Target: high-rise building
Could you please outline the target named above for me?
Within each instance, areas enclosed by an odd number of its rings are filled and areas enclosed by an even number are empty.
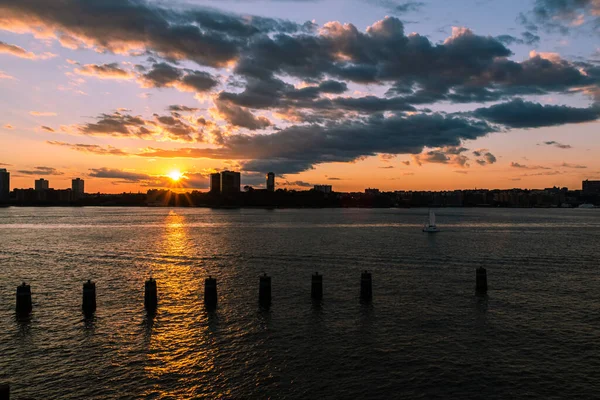
[[[275,175],[273,172],[269,172],[267,175],[266,180],[266,189],[271,192],[274,192],[275,188]]]
[[[227,171],[222,171],[220,175],[221,175],[221,193],[226,194],[232,194],[239,193],[240,191],[241,174],[239,172]]]
[[[80,179],[81,178],[77,178],[72,180],[72,196],[74,200],[76,200],[82,198],[85,192],[84,187],[84,180]]]
[[[42,179],[35,180],[35,190],[38,191],[48,190],[49,188],[49,181],[44,179],[45,178],[40,178]]]
[[[220,173],[212,173],[210,176],[210,192],[215,193],[220,193],[221,191],[221,177]]]
[[[0,202],[7,201],[9,200],[10,192],[10,173],[5,169],[0,169]]]
[[[597,181],[588,180],[584,180],[586,181],[582,181],[582,189],[585,194],[596,194],[600,193],[600,181],[596,180]]]
[[[314,185],[314,186],[313,190],[316,191],[324,193],[331,193],[332,191],[332,185]]]

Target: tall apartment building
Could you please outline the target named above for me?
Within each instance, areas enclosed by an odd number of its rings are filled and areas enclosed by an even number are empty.
[[[43,178],[36,180],[35,181],[35,190],[38,191],[48,190],[49,188],[49,181]]]
[[[215,193],[220,193],[221,191],[221,177],[220,173],[212,173],[210,176],[210,192]]]
[[[271,192],[274,192],[275,190],[275,175],[273,172],[269,172],[267,175],[266,180],[266,189]]]
[[[10,173],[5,169],[0,169],[0,202],[5,202],[9,200],[10,194]]]
[[[76,200],[82,198],[85,192],[84,185],[84,180],[80,179],[81,178],[77,178],[72,180],[72,189],[71,187],[72,192],[72,196],[74,200]]]
[[[221,175],[221,182],[220,180],[221,188],[221,194],[232,194],[239,193],[240,191],[241,174],[239,172],[229,171],[222,171],[220,175]]]

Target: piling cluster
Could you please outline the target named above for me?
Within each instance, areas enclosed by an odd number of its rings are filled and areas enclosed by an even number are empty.
[[[28,316],[32,310],[32,298],[30,285],[23,283],[17,287],[16,296],[16,312],[19,317]],[[86,318],[93,316],[96,310],[96,283],[89,280],[83,284],[82,310]],[[153,315],[158,307],[158,298],[157,281],[151,277],[145,281],[144,292],[144,306],[149,315]],[[207,310],[215,310],[218,302],[217,279],[210,276],[204,282],[204,302]],[[259,277],[259,291],[258,295],[259,305],[263,308],[269,308],[272,302],[271,287],[271,277],[265,273]],[[360,286],[360,300],[364,303],[370,303],[373,297],[372,274],[366,270],[361,273]],[[323,298],[323,276],[317,272],[311,276],[311,298],[319,303]],[[487,278],[487,272],[485,268],[480,267],[476,269],[476,293],[480,295],[486,294],[488,289]]]

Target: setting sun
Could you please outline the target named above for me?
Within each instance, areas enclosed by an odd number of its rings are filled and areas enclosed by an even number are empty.
[[[183,176],[183,175],[180,171],[176,170],[169,172],[167,176],[172,180],[175,182],[179,181]]]

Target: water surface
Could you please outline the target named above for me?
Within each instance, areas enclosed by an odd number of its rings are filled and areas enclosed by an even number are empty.
[[[600,389],[599,210],[531,209],[439,209],[436,214],[442,233],[426,235],[419,230],[427,217],[427,209],[223,210],[173,208],[7,208],[0,211],[0,381],[9,381],[15,396],[54,399],[150,398],[155,399],[218,398],[328,399],[343,398],[595,398]],[[27,322],[14,318],[15,289],[22,280],[32,285],[34,311]],[[91,278],[97,282],[98,308],[94,319],[86,322],[80,312],[82,282]],[[151,275],[158,280],[159,311],[152,319],[143,310],[143,281]],[[218,278],[219,302],[217,312],[207,312],[202,305],[203,281],[209,274]],[[258,308],[258,276],[265,271],[273,277],[273,306],[267,311]],[[373,272],[374,298],[371,306],[358,302],[361,270]],[[319,307],[310,301],[310,275],[316,271],[324,275],[324,301]],[[486,266],[490,289],[487,297],[474,296],[475,267]]]

